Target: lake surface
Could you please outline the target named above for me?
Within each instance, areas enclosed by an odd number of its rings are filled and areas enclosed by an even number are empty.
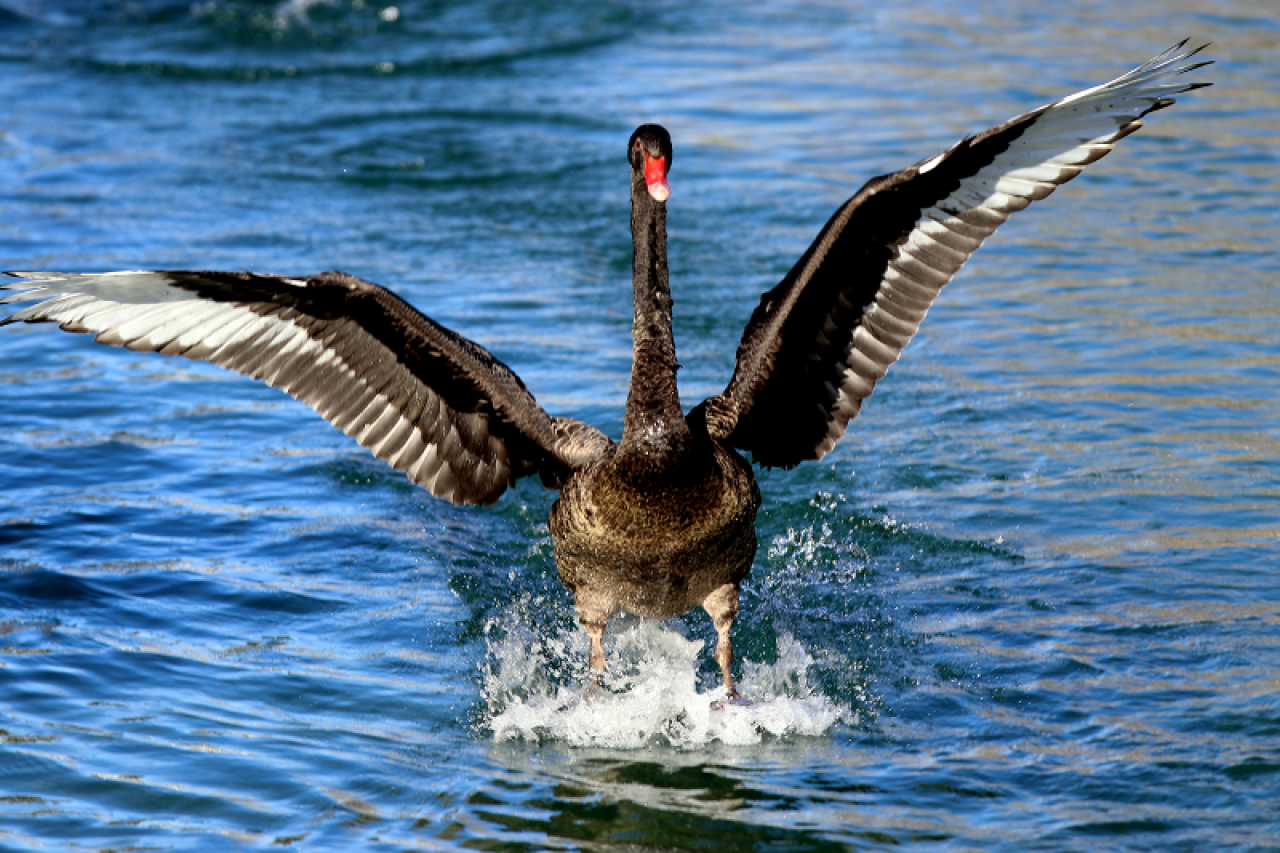
[[[555,572],[545,518],[555,495],[526,480],[491,508],[458,508],[429,497],[285,395],[205,365],[108,349],[42,325],[0,329],[0,850],[711,850],[1232,851],[1280,849],[1280,519],[1280,18],[1270,0],[926,3],[309,2],[0,0],[0,268],[80,270],[186,267],[306,274],[336,267],[384,284],[512,365],[547,409],[620,433],[630,365],[631,293],[626,138],[637,123],[659,120],[673,131],[671,263],[685,407],[723,388],[748,313],[860,184],[1045,101],[1110,79],[1184,37],[1211,42],[1213,88],[1187,95],[1080,178],[1004,226],[945,291],[916,339],[824,462],[762,474],[761,546],[734,634],[745,691],[761,704],[712,713],[714,631],[702,612],[663,624],[612,623],[609,692],[585,694],[586,642]]]

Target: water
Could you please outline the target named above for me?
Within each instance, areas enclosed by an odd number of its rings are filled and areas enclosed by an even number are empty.
[[[715,712],[714,632],[702,613],[660,625],[623,620],[611,629],[607,688],[585,688],[585,641],[555,573],[545,519],[553,495],[526,481],[491,509],[460,509],[429,498],[284,395],[202,365],[105,349],[44,327],[0,330],[0,850],[629,849],[1259,850],[1280,848],[1280,349],[1276,251],[1280,24],[1266,1],[1031,3],[510,3],[147,1],[128,4],[3,0],[0,4],[0,255],[6,268],[95,270],[178,266],[306,273],[337,267],[392,286],[438,320],[481,341],[520,373],[547,408],[619,433],[631,352],[625,141],[636,123],[658,120],[674,131],[671,261],[686,405],[722,389],[745,318],[837,205],[862,183],[1027,108],[1118,74],[1184,36],[1213,41],[1212,89],[1190,95],[1074,183],[1003,228],[944,293],[919,335],[827,461],[762,476],[761,547],[735,634],[744,687],[761,705]]]

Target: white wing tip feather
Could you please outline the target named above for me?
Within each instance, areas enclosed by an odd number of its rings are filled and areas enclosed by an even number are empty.
[[[1187,73],[1210,64],[1211,60],[1186,62],[1209,46],[1208,42],[1191,49],[1185,49],[1191,39],[1184,39],[1141,65],[1106,83],[1080,91],[1054,102],[1046,106],[1063,106],[1101,93],[1116,93],[1137,88],[1137,91],[1125,91],[1125,95],[1130,98],[1153,97],[1155,104],[1164,99],[1164,94],[1175,94],[1210,85],[1206,83],[1151,85],[1168,78]]]

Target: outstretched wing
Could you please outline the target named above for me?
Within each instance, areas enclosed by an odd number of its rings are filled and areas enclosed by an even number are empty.
[[[518,477],[539,473],[548,484],[558,484],[571,469],[604,452],[610,441],[595,429],[575,421],[550,417],[511,370],[480,346],[430,320],[388,290],[344,273],[329,272],[303,279],[245,273],[169,271],[138,271],[100,274],[8,273],[25,281],[0,285],[11,292],[0,304],[40,300],[0,322],[55,322],[68,331],[94,333],[101,343],[207,361],[263,381],[294,396],[434,495],[459,503],[492,503]]]
[[[876,384],[910,341],[940,290],[987,237],[1013,213],[1046,196],[1112,150],[1114,143],[1142,127],[1142,116],[1173,104],[1173,95],[1210,85],[1174,79],[1210,63],[1189,61],[1203,47],[1185,51],[1185,41],[1107,84],[1077,93],[1010,120],[898,173],[874,178],[837,211],[802,258],[777,287],[765,294],[752,316],[739,347],[734,374],[725,392],[703,403],[708,430],[768,466],[790,466],[823,456],[833,447]]]

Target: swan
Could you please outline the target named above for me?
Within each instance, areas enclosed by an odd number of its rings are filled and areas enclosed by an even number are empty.
[[[481,346],[430,319],[385,288],[339,271],[297,278],[241,272],[131,271],[91,274],[10,272],[1,304],[34,302],[0,322],[54,322],[67,331],[91,333],[103,344],[205,360],[257,379],[294,396],[431,494],[460,504],[491,504],[519,478],[536,474],[560,494],[549,512],[555,562],[589,638],[589,666],[599,677],[606,665],[603,637],[610,616],[620,610],[660,620],[703,606],[718,632],[715,654],[728,700],[736,700],[730,632],[739,607],[739,588],[756,554],[755,518],[762,499],[745,452],[760,466],[785,468],[825,456],[913,336],[942,288],[987,237],[1014,212],[1044,198],[1143,125],[1142,117],[1175,103],[1172,96],[1209,85],[1179,78],[1205,64],[1185,40],[1121,77],[1029,111],[897,172],[873,178],[838,209],[780,284],[763,295],[745,330],[727,388],[684,413],[679,400],[665,237],[673,151],[669,132],[654,123],[640,126],[629,139],[633,239],[634,357],[621,440],[615,441],[587,423],[546,413],[516,374]]]

